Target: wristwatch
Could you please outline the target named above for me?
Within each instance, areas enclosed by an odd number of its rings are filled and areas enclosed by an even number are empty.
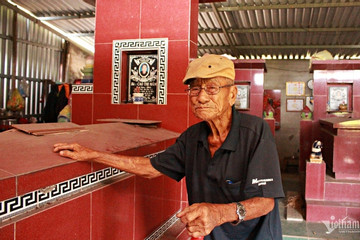
[[[246,210],[244,206],[239,202],[236,202],[236,213],[238,216],[238,220],[232,223],[235,225],[239,224],[240,222],[244,221],[246,214]]]

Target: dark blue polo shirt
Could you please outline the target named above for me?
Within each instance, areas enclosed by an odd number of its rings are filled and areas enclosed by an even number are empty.
[[[225,141],[212,158],[209,150],[207,137],[211,131],[206,122],[201,122],[190,127],[178,138],[175,144],[171,146],[164,152],[151,159],[153,167],[164,174],[178,181],[185,177],[187,187],[189,204],[205,202],[212,203],[228,203],[240,201],[256,197],[262,197],[275,198],[275,208],[268,214],[253,220],[245,221],[235,226],[228,222],[215,228],[205,239],[213,239],[222,240],[229,239],[233,240],[238,239],[282,239],[281,225],[278,207],[278,198],[284,197],[281,180],[278,156],[273,136],[267,123],[260,118],[250,115],[237,112],[233,109],[231,129]]]

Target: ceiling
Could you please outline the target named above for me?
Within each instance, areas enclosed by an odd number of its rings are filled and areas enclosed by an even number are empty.
[[[306,59],[318,51],[327,50],[337,59],[346,59],[353,58],[360,59],[360,0],[233,0],[221,1],[201,0],[209,3],[199,3],[198,38],[198,55],[206,53],[228,54],[241,59]],[[72,42],[79,41],[81,46],[89,46],[90,52],[94,47],[95,12],[95,0],[12,0],[12,2],[28,10],[37,18],[56,27],[65,38]]]

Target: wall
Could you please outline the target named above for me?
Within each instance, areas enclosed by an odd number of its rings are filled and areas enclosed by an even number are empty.
[[[66,81],[65,82],[73,83],[75,79],[81,79],[83,75],[81,71],[84,67],[86,63],[86,58],[90,56],[91,56],[73,44],[69,44],[68,56],[67,65]]]
[[[265,72],[264,89],[281,89],[281,124],[280,129],[276,131],[275,138],[277,145],[280,159],[283,163],[284,158],[288,158],[293,156],[298,157],[299,153],[299,143],[300,135],[299,137],[300,127],[300,112],[286,112],[286,81],[297,81],[306,82],[313,77],[309,70],[309,60],[266,60],[267,74]],[[311,90],[306,87],[306,96],[311,96]]]
[[[178,132],[182,131],[197,121],[189,111],[189,100],[182,82],[183,77],[190,58],[195,58],[197,53],[197,24],[189,23],[197,23],[198,11],[198,3],[194,0],[173,1],[163,0],[154,2],[149,0],[123,1],[121,5],[116,0],[100,1],[96,2],[96,22],[93,94],[80,95],[73,95],[73,121],[76,117],[76,123],[83,124],[96,123],[97,119],[110,118],[161,120],[164,128]],[[168,68],[167,105],[146,104],[142,105],[130,104],[111,104],[112,40],[143,39],[148,38],[168,38]],[[172,12],[168,9],[176,9],[176,15]],[[75,117],[74,110],[80,113]]]

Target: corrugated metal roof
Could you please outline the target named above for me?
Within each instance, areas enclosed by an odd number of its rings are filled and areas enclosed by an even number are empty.
[[[280,59],[289,58],[298,59],[308,57],[317,51],[326,50],[341,58],[359,57],[360,29],[360,1],[348,0],[229,0],[221,3],[205,3],[199,5],[199,23],[198,52],[200,56],[206,52],[215,53],[227,53],[237,57],[246,58],[271,58]]]
[[[92,51],[95,44],[94,40],[95,18],[95,5],[89,4],[82,0],[38,0],[34,1],[24,0],[13,0],[12,2],[21,7],[27,10],[38,19],[45,23],[49,24],[59,30],[61,35],[67,39]]]
[[[198,54],[202,56],[205,52],[222,54],[226,53],[238,58],[262,58],[285,59],[299,59],[308,57],[318,51],[327,50],[338,58],[349,58],[353,57],[360,58],[359,46],[360,42],[360,0],[230,0],[220,2],[199,4],[198,37]],[[37,17],[50,23],[63,31],[70,40],[79,39],[94,46],[95,13],[95,6],[87,3],[93,0],[39,0],[35,1],[21,0],[13,0],[13,2],[29,10]]]

